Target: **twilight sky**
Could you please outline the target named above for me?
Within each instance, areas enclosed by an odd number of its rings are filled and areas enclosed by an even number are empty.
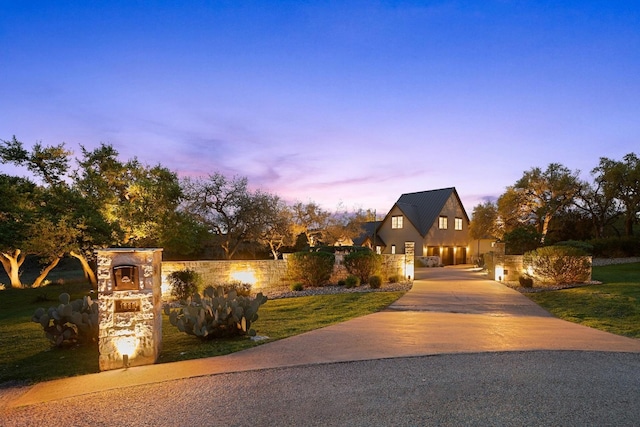
[[[339,207],[373,209],[384,215],[402,193],[456,186],[469,215],[478,202],[499,196],[529,168],[559,162],[587,177],[602,155],[617,159],[630,152],[640,153],[640,1],[243,1],[50,1],[0,0],[0,140],[15,136],[28,146],[39,141],[46,145],[62,143],[79,155],[79,144],[91,149],[101,142],[113,144],[124,160],[136,156],[145,164],[161,163],[182,176],[203,176],[215,172],[248,177],[250,184],[292,201],[315,201],[331,211]],[[0,165],[0,172],[12,171],[5,165]]]

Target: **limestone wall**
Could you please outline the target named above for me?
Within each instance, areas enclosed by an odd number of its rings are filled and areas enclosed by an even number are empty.
[[[632,263],[640,263],[640,257],[632,257],[628,258],[593,258],[593,266],[599,266],[614,265]]]
[[[485,269],[486,267],[490,279],[502,282],[518,282],[521,275],[532,275],[535,281],[540,279],[524,265],[524,257],[521,255],[506,255],[500,252],[491,252],[485,255]],[[585,278],[585,282],[591,281],[591,271],[590,269],[588,278]],[[595,265],[591,257],[587,257],[592,266]]]
[[[162,263],[163,296],[169,293],[167,277],[170,273],[190,268],[200,274],[205,285],[220,285],[234,282],[251,283],[254,290],[275,286],[287,285],[287,264],[285,260],[256,260],[236,261],[205,260],[201,261],[166,261]]]
[[[173,272],[188,269],[194,270],[201,275],[204,285],[221,285],[236,282],[251,283],[254,291],[276,287],[289,286],[291,283],[287,276],[287,263],[286,258],[282,260],[260,260],[232,261],[218,260],[186,261],[163,261],[162,266],[162,294],[164,299],[169,298],[170,292],[167,276]],[[405,277],[405,254],[383,255],[382,275],[385,280],[396,274],[401,279]],[[336,261],[330,282],[335,283],[346,278],[348,273],[343,264],[343,255],[336,253]]]

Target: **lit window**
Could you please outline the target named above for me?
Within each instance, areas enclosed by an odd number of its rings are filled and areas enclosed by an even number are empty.
[[[396,245],[392,245],[391,248],[391,254],[396,254]]]
[[[448,217],[444,216],[440,216],[439,219],[439,229],[448,229]]]
[[[392,216],[392,229],[402,229],[403,227],[403,216]]]
[[[455,222],[454,227],[455,225],[455,230],[462,230],[463,228],[463,223],[462,218],[455,218]]]

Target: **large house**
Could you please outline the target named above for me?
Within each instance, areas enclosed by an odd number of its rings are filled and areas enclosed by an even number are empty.
[[[464,264],[471,260],[470,248],[469,225],[469,218],[454,187],[442,189],[402,194],[382,222],[378,223],[372,244],[379,253],[398,254],[404,253],[405,244],[412,241],[415,245],[415,257],[439,256],[443,265]]]

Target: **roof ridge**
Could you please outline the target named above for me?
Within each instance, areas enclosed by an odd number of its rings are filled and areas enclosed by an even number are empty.
[[[450,190],[455,190],[455,187],[444,187],[444,188],[428,190],[425,190],[407,193],[403,193],[401,196],[417,194],[424,193],[441,191]]]

